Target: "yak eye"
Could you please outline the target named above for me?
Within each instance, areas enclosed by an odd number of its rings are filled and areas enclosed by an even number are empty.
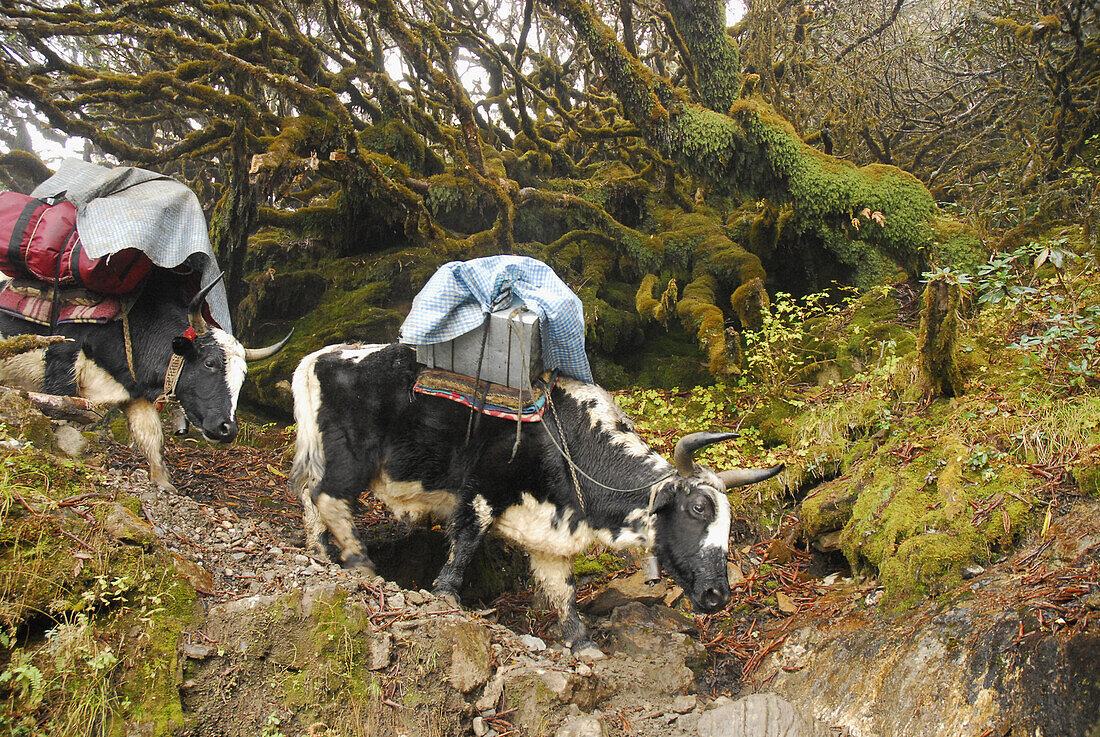
[[[205,367],[211,369],[217,369],[217,363],[214,358],[207,358],[204,362]]]
[[[702,501],[698,501],[693,503],[690,509],[692,514],[698,517],[704,517],[707,512],[707,508],[706,504]]]

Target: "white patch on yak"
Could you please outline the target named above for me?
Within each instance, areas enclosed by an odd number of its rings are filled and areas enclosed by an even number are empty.
[[[319,514],[324,523],[334,536],[341,550],[342,560],[346,561],[353,556],[359,556],[363,552],[354,530],[354,524],[351,514],[349,503],[345,500],[335,498],[323,493],[318,496],[316,506]]]
[[[317,359],[337,347],[327,347],[310,354],[301,361],[293,374],[292,389],[294,400],[294,413],[297,426],[296,448],[292,476],[292,484],[299,496],[303,509],[303,518],[307,547],[316,553],[325,554],[321,539],[326,529],[323,521],[311,498],[311,491],[323,477],[325,465],[325,454],[318,422],[318,414],[321,404],[321,387],[314,370]]]
[[[33,391],[42,391],[45,372],[45,350],[34,350],[13,357],[0,362],[0,381],[3,385]]]
[[[484,531],[492,525],[493,521],[493,517],[491,507],[484,497],[479,494],[474,496],[472,502],[472,506],[475,512],[480,530]]]
[[[428,517],[443,520],[447,519],[453,511],[456,501],[454,495],[444,490],[427,491],[419,481],[395,481],[382,469],[370,485],[370,490],[379,499],[384,502],[396,516],[414,521]]]
[[[554,608],[563,620],[575,600],[575,590],[570,581],[574,569],[572,556],[566,556],[532,551],[529,555],[529,560],[531,571]]]
[[[225,380],[231,397],[230,412],[231,417],[235,416],[239,395],[247,373],[247,363],[245,359],[245,350],[242,344],[231,335],[219,328],[211,328],[211,332],[216,342],[222,349],[225,355],[226,369]]]
[[[339,351],[339,359],[349,361],[356,363],[360,362],[368,356],[382,349],[387,347],[388,344],[366,344],[355,346],[347,345],[335,346]]]
[[[598,530],[596,534],[600,541],[607,545],[616,549],[639,546],[648,550],[652,548],[655,542],[655,530],[652,519],[647,519],[647,509],[639,508],[628,513],[624,519],[624,527],[620,530],[618,535],[612,538],[609,531]],[[605,532],[608,540],[603,539]]]
[[[599,386],[563,377],[557,381],[564,393],[576,402],[584,411],[589,413],[591,430],[607,432],[612,443],[628,455],[636,457],[654,456],[657,465],[669,465],[642,438],[633,431],[634,425],[633,420],[623,412],[608,392]],[[631,429],[627,432],[618,428],[621,422]]]
[[[531,554],[535,552],[559,556],[571,556],[582,552],[596,539],[591,529],[583,520],[571,532],[569,520],[573,510],[565,510],[560,516],[558,507],[550,502],[538,502],[529,493],[523,493],[520,503],[506,508],[493,527],[494,532],[520,545]]]
[[[719,548],[724,552],[728,551],[730,531],[732,519],[731,508],[728,498],[722,490],[724,485],[711,470],[704,467],[700,471],[701,480],[707,485],[703,489],[711,498],[716,510],[715,518],[708,527],[700,548],[701,553],[710,548]]]
[[[93,402],[109,404],[120,404],[131,399],[131,394],[105,370],[80,352],[76,358],[74,368],[74,376],[77,394]]]
[[[150,478],[158,488],[174,491],[175,487],[171,484],[170,477],[163,459],[163,432],[159,413],[151,402],[142,398],[122,402],[122,408],[127,420],[133,442],[146,458],[150,468]]]

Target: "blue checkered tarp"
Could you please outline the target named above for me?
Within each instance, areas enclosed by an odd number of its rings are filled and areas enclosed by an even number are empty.
[[[38,198],[67,200],[77,207],[77,226],[83,248],[90,258],[99,258],[130,247],[144,252],[154,264],[166,268],[175,268],[185,263],[201,273],[203,287],[220,273],[211,246],[204,214],[196,196],[187,186],[165,175],[134,167],[102,167],[77,159],[65,159],[55,174],[35,188],[31,196]],[[213,319],[228,332],[232,330],[224,284],[219,282],[206,297]]]
[[[506,308],[516,297],[540,317],[544,367],[591,383],[593,379],[584,346],[585,323],[581,301],[546,263],[528,257],[504,255],[448,263],[440,267],[414,299],[410,312],[401,328],[401,341],[406,344],[425,345],[449,341],[481,325],[489,312]]]

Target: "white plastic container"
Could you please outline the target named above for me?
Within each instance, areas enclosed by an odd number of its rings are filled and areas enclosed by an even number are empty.
[[[487,316],[488,330],[487,335],[484,324],[450,341],[416,347],[417,361],[432,368],[438,368],[516,389],[530,389],[532,380],[542,374],[541,341],[537,314],[520,305],[491,313]],[[479,375],[478,366],[484,338],[484,351]]]

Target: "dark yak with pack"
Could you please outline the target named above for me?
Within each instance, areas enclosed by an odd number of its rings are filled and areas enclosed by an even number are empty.
[[[163,456],[163,433],[158,406],[169,400],[177,401],[188,421],[208,439],[227,443],[237,434],[236,407],[249,362],[271,356],[285,345],[290,336],[267,348],[247,349],[234,337],[200,202],[187,186],[164,175],[132,167],[105,168],[78,160],[66,160],[55,175],[38,186],[31,196],[10,192],[0,193],[0,270],[14,278],[0,290],[0,338],[24,334],[57,334],[69,340],[0,361],[0,383],[28,390],[83,397],[99,404],[119,406],[127,418],[134,444],[147,458],[152,482],[165,489],[173,488]],[[77,231],[78,216],[85,243]]]

